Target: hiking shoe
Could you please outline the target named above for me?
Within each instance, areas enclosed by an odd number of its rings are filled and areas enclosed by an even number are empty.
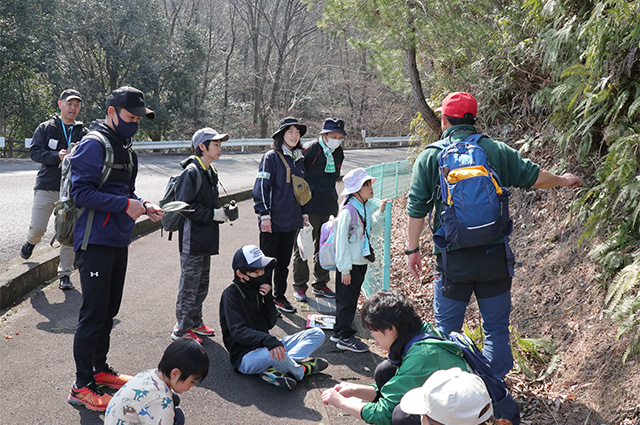
[[[326,286],[325,286],[318,289],[314,288],[312,289],[312,293],[317,296],[322,297],[331,298],[335,298],[336,296],[335,292]]]
[[[360,353],[369,351],[369,346],[354,336],[347,338],[340,338],[336,346],[338,349]]]
[[[299,363],[304,366],[305,370],[305,376],[312,375],[316,374],[323,370],[325,370],[328,366],[328,361],[322,358],[313,358]]]
[[[281,311],[290,313],[294,313],[298,310],[296,308],[292,306],[290,302],[285,298],[284,297],[281,301],[275,300],[274,301],[276,308]]]
[[[298,291],[294,291],[293,296],[294,299],[299,302],[308,302],[308,298],[306,294],[306,291],[302,290],[296,290]]]
[[[33,252],[35,245],[32,244],[28,242],[27,242],[21,247],[20,256],[24,259],[29,259],[31,256]]]
[[[330,341],[335,343],[339,342],[340,338],[338,335],[334,334],[333,333],[330,337]]]
[[[199,343],[202,343],[202,339],[191,330],[190,330],[181,336],[177,335],[174,331],[171,335],[172,340],[177,340],[181,338],[189,338],[193,339]]]
[[[73,289],[73,285],[70,280],[69,276],[61,276],[59,282],[59,288],[62,290],[68,290]]]
[[[98,373],[94,374],[94,381],[97,386],[106,386],[115,389],[119,389],[123,386],[130,380],[134,377],[130,375],[120,374],[107,365],[107,369]]]
[[[111,395],[105,393],[97,387],[93,382],[79,389],[77,389],[75,383],[72,387],[68,398],[68,402],[73,405],[85,406],[89,410],[102,412],[105,411],[112,397]]]
[[[297,380],[293,378],[282,372],[277,370],[272,367],[270,367],[264,371],[260,373],[261,378],[268,383],[272,385],[290,390],[294,388],[297,384]]]
[[[203,325],[197,328],[191,329],[192,332],[198,335],[207,336],[214,336],[215,332],[214,329],[211,328],[204,324]]]

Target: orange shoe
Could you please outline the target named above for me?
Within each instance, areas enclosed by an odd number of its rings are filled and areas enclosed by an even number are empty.
[[[119,389],[130,380],[134,377],[132,376],[118,373],[109,366],[106,370],[98,373],[94,375],[94,380],[97,386],[106,386],[115,389]]]
[[[90,384],[79,389],[76,388],[75,383],[72,387],[68,399],[69,404],[83,406],[90,410],[100,412],[105,411],[112,397],[111,395],[105,394],[98,388],[95,383],[90,383]]]
[[[203,325],[197,328],[190,329],[198,335],[205,336],[214,336],[215,332],[214,329],[211,328],[204,324]]]

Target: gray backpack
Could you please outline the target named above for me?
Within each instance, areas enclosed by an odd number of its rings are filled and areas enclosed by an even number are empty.
[[[55,202],[54,206],[55,222],[55,234],[51,241],[51,246],[57,239],[61,244],[68,245],[73,245],[74,240],[73,236],[76,221],[84,209],[76,206],[71,196],[72,183],[71,182],[71,158],[75,151],[78,145],[86,139],[91,139],[98,140],[103,146],[105,150],[105,154],[100,183],[98,189],[100,190],[108,179],[113,169],[125,169],[131,174],[133,167],[133,159],[130,147],[127,151],[129,155],[129,164],[115,164],[113,147],[104,134],[94,130],[85,135],[81,141],[77,143],[72,143],[69,147],[70,154],[64,157],[61,164],[61,170],[62,174],[60,186],[60,195],[59,200]],[[88,217],[81,249],[86,250],[88,243],[95,210],[90,210]]]

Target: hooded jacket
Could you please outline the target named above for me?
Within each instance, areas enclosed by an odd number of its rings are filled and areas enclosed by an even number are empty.
[[[62,127],[63,124],[60,117],[56,115],[47,121],[40,124],[35,131],[32,139],[32,143],[29,149],[29,155],[32,160],[41,164],[36,179],[34,190],[45,190],[60,191],[61,174],[59,152],[60,151],[69,147]],[[73,143],[80,141],[87,131],[82,122],[76,121],[72,124],[70,141]]]
[[[269,334],[269,330],[275,326],[277,318],[277,313],[271,292],[264,296],[258,293],[258,288],[251,288],[247,283],[243,282],[236,276],[233,283],[222,292],[219,311],[224,346],[229,353],[232,366],[237,370],[244,355],[255,349],[265,347],[269,350],[283,345],[279,339]]]
[[[104,120],[96,120],[91,125],[89,129],[98,131],[105,135],[113,147],[115,164],[128,164],[133,161],[131,172],[125,169],[113,169],[108,179],[103,186],[99,189],[105,154],[105,148],[99,140],[88,138],[83,139],[76,148],[71,158],[71,179],[72,185],[71,194],[76,206],[84,209],[77,220],[74,231],[74,251],[78,250],[83,242],[89,211],[95,210],[89,238],[89,244],[104,245],[114,247],[125,247],[131,242],[131,233],[135,222],[126,212],[129,205],[129,198],[136,199],[143,203],[146,202],[135,195],[135,183],[138,167],[137,155],[131,150],[131,139],[124,139],[108,126]]]
[[[366,403],[361,412],[361,416],[366,423],[381,425],[391,425],[393,410],[400,402],[402,398],[409,390],[420,387],[436,370],[444,370],[459,366],[462,370],[469,371],[468,367],[463,357],[462,351],[454,342],[431,339],[425,339],[414,343],[403,358],[399,359],[401,363],[395,375],[380,388],[375,387],[380,396],[377,401]],[[424,321],[421,332],[443,336],[430,324]],[[395,347],[395,341],[390,348],[390,353],[402,352],[403,347]]]
[[[185,218],[183,226],[179,231],[179,249],[181,253],[195,255],[213,255],[218,254],[219,246],[219,223],[213,220],[214,209],[221,207],[218,189],[218,176],[216,170],[211,166],[206,171],[197,157],[192,156],[182,161],[180,165],[184,169],[176,187],[175,200],[189,203],[189,209],[195,210],[184,214]],[[198,192],[195,192],[197,178],[195,173],[200,173],[202,184]],[[193,162],[197,167],[187,167]]]
[[[260,220],[264,218],[271,218],[272,232],[289,232],[302,228],[303,222],[302,214],[306,211],[306,205],[301,208],[294,196],[292,183],[286,183],[286,169],[281,159],[276,151],[272,149],[265,154],[261,160],[257,177],[253,188],[254,210]],[[283,155],[290,168],[292,173],[304,178],[305,170],[303,158],[298,150],[294,150],[292,154],[283,149]]]
[[[336,183],[340,177],[341,168],[344,158],[344,153],[342,147],[338,147],[332,154],[334,159],[335,169],[334,173],[326,173],[325,168],[327,160],[318,139],[304,144],[303,149],[305,172],[305,179],[309,184],[312,194],[312,198],[306,206],[306,213],[318,215],[332,215],[337,216],[338,212],[338,194],[336,190]]]

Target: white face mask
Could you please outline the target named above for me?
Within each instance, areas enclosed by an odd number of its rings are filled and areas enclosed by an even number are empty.
[[[342,141],[343,140],[337,139],[335,139],[327,138],[327,140],[326,144],[332,151],[336,149],[341,145]]]

